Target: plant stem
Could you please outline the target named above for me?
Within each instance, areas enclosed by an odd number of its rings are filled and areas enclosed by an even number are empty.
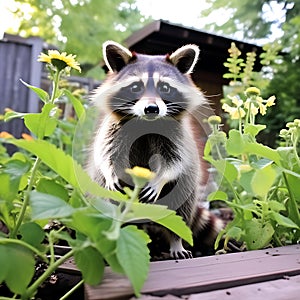
[[[27,289],[24,296],[25,299],[30,299],[34,294],[39,287],[55,270],[69,258],[74,254],[74,250],[71,250],[52,264],[49,265],[49,266],[43,274],[29,287]]]
[[[72,293],[84,283],[84,280],[83,279],[80,281],[71,289],[63,296],[58,300],[64,300],[68,298]]]
[[[53,104],[55,99],[58,88],[59,81],[60,75],[60,71],[58,70],[56,70],[56,72],[53,82],[53,88],[51,97],[50,102],[51,103]]]
[[[44,254],[42,253],[37,249],[31,245],[21,240],[9,238],[10,239],[0,239],[0,244],[17,244],[29,249],[31,251],[37,255],[44,261],[47,263],[48,263],[48,261]]]
[[[131,208],[132,204],[134,201],[134,200],[138,198],[139,193],[141,189],[141,188],[136,185],[135,185],[134,189],[132,193],[131,197],[128,202],[126,202],[125,208],[121,215],[121,221],[123,221],[127,213],[128,213]]]
[[[286,175],[285,172],[282,172],[284,180],[285,183],[288,190],[289,196],[290,197],[288,207],[289,218],[299,226],[300,222],[300,215],[298,205],[290,186]]]
[[[20,213],[17,219],[16,225],[10,235],[10,238],[16,238],[18,231],[24,219],[25,214],[27,207],[29,203],[29,195],[31,191],[33,186],[36,173],[38,169],[40,162],[41,164],[41,159],[37,157],[32,168],[31,174],[27,189],[24,194],[24,200],[21,209]]]
[[[298,138],[297,136],[293,142],[293,150],[295,158],[299,166],[300,166],[300,161],[297,150]]]

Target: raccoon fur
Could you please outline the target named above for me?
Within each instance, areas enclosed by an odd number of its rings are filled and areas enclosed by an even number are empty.
[[[163,204],[177,212],[196,235],[200,232],[207,230],[206,240],[210,242],[214,239],[222,225],[217,219],[206,210],[199,208],[199,193],[202,170],[191,121],[194,111],[206,103],[204,96],[195,86],[189,76],[198,60],[199,48],[195,45],[187,45],[180,48],[170,55],[154,56],[133,53],[118,43],[108,40],[103,46],[103,52],[105,63],[109,70],[109,75],[105,82],[95,91],[93,102],[100,111],[101,118],[91,148],[87,165],[87,169],[92,178],[102,186],[112,190],[120,190],[125,186],[133,186],[130,176],[124,170],[136,166],[147,168],[156,173],[156,177],[149,182],[142,190],[139,196],[140,202]],[[190,251],[185,249],[180,238],[168,230],[158,227],[164,238],[169,244],[170,255],[174,258],[188,258],[192,256]]]

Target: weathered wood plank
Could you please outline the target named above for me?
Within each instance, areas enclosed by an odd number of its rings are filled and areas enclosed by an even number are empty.
[[[300,276],[292,276],[277,280],[269,281],[261,283],[251,284],[232,288],[201,293],[197,294],[193,294],[189,296],[184,296],[184,299],[189,300],[214,300],[218,299],[239,300],[241,299],[246,300],[266,300],[270,299],[275,300],[298,300],[300,293]],[[183,299],[172,295],[167,295],[163,297],[154,296],[148,295],[142,295],[138,300],[178,300]]]
[[[265,300],[269,299],[276,300],[295,300],[300,298],[300,275],[297,276],[287,277],[283,279],[274,280],[260,283],[246,285],[233,288],[226,289],[196,294],[191,295],[187,300],[207,300],[224,299],[233,300],[237,299],[250,300]],[[147,298],[143,299],[140,300],[148,300]]]
[[[162,296],[169,294],[177,296],[229,288],[254,283],[283,278],[283,276],[300,274],[300,245],[293,245],[279,248],[246,252],[199,258],[188,260],[155,262],[151,263],[149,276],[142,290],[142,294],[148,294]],[[112,273],[111,268],[106,268],[103,282],[98,286],[94,287],[86,286],[86,299],[90,300],[107,299],[128,299],[133,295],[133,291],[129,281],[125,277]]]

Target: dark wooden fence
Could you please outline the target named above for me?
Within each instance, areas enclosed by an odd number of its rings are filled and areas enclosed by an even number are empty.
[[[44,89],[48,91],[52,88],[48,79],[48,75],[43,68],[45,65],[37,61],[38,56],[42,51],[46,51],[49,47],[42,39],[37,37],[23,38],[13,35],[5,34],[3,39],[0,42],[0,114],[4,113],[5,108],[9,108],[19,112],[38,112],[40,107],[38,98],[33,92],[23,85],[20,79],[30,84]],[[0,131],[6,131],[19,138],[22,133],[26,131],[22,120],[17,119],[6,123],[0,120]],[[72,76],[67,79],[73,83],[77,84],[79,88],[85,88],[88,93],[100,83],[91,78],[87,78]]]
[[[35,86],[40,86],[41,76],[41,63],[37,63],[37,58],[43,47],[43,43],[42,39],[35,37],[25,39],[18,36],[10,35],[5,34],[4,38],[0,42],[0,114],[3,114],[5,108],[9,108],[21,112],[36,112],[38,109],[38,100],[35,94],[21,83],[20,79]],[[7,131],[18,137],[19,137],[24,130],[24,126],[22,120],[14,120],[7,123],[0,122],[0,131]]]

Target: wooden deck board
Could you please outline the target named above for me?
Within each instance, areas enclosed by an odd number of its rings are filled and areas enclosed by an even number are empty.
[[[300,297],[300,275],[297,276],[287,277],[283,279],[274,280],[260,283],[245,285],[237,287],[226,289],[196,294],[191,295],[187,300],[209,300],[224,299],[233,300],[237,299],[250,300],[265,300],[269,299],[276,300],[298,300]]]
[[[188,260],[155,262],[151,263],[148,279],[145,284],[142,290],[142,294],[149,294],[157,296],[163,296],[169,294],[177,296],[212,291],[240,286],[248,284],[262,282],[279,279],[285,276],[300,275],[300,245],[297,245],[278,248],[214,256],[197,258]],[[98,286],[94,287],[86,286],[86,299],[90,300],[107,299],[128,299],[133,296],[133,291],[129,281],[123,276],[112,273],[109,267],[106,267],[105,274],[103,282]]]

